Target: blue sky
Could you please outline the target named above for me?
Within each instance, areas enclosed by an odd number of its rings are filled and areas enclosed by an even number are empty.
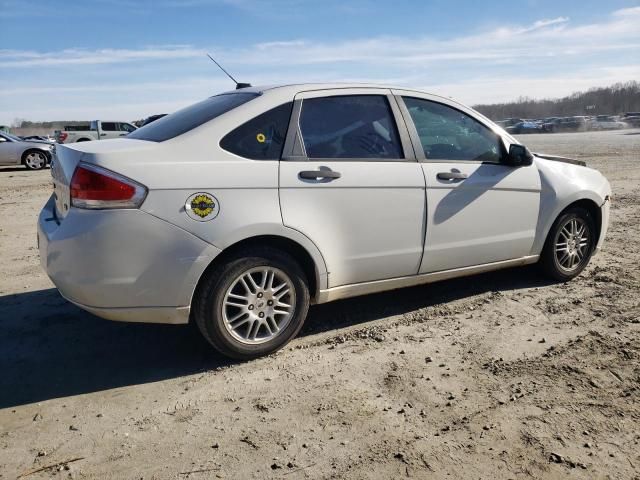
[[[36,120],[107,118],[129,120],[172,111],[207,96],[234,87],[204,55],[209,51],[240,80],[257,84],[304,81],[362,81],[414,87],[449,96],[470,104],[510,100],[520,97],[559,97],[577,90],[640,78],[640,1],[605,0],[432,1],[321,0],[94,0],[81,2],[49,0],[0,0],[0,123],[10,123],[17,118]]]

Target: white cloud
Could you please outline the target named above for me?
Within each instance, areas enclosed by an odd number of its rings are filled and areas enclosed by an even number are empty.
[[[138,49],[101,49],[97,50],[77,49],[68,49],[60,51],[43,53],[32,51],[0,50],[0,63],[4,69],[9,69],[33,67],[44,67],[74,65],[90,65],[120,63],[141,60],[166,60],[197,57],[205,55],[206,51],[185,46],[166,46],[161,47]]]
[[[615,16],[619,17],[634,16],[640,15],[640,6],[635,6],[637,7],[633,7],[621,9],[614,11],[612,15]]]
[[[257,65],[279,64],[292,65],[308,65],[343,62],[356,62],[366,64],[382,64],[390,66],[411,64],[420,68],[426,63],[449,61],[475,60],[479,61],[530,60],[557,55],[576,55],[636,47],[640,44],[640,8],[613,12],[612,16],[601,23],[572,26],[567,17],[539,20],[528,26],[505,27],[475,35],[462,36],[448,40],[440,40],[429,37],[408,37],[386,36],[347,41],[326,43],[297,40],[293,42],[274,42],[226,52],[223,58],[229,62]]]
[[[561,25],[565,24],[569,22],[569,17],[557,17],[557,18],[541,20],[534,22],[531,26],[527,27],[517,30],[517,33],[525,33],[530,32],[554,25]]]
[[[3,83],[1,123],[9,122],[15,117],[38,119],[73,118],[74,114],[96,119],[101,111],[113,117],[118,110],[127,119],[167,110],[230,87],[228,80],[211,66],[204,55],[208,51],[239,80],[248,80],[255,84],[307,81],[357,81],[394,84],[421,88],[472,103],[504,101],[520,97],[556,97],[587,88],[640,78],[640,6],[615,11],[600,21],[588,24],[578,24],[566,17],[541,19],[526,25],[511,25],[470,35],[441,39],[424,36],[381,36],[351,40],[315,42],[304,39],[275,39],[232,49],[186,45],[156,45],[138,49],[74,49],[52,52],[0,50],[0,79]]]

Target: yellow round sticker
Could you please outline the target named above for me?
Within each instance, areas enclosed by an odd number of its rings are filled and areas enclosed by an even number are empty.
[[[258,133],[256,136],[256,140],[260,143],[264,143],[266,140],[266,136],[262,133]]]

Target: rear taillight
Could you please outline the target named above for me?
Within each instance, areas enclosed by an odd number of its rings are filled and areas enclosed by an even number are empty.
[[[71,181],[70,188],[71,205],[78,208],[93,209],[138,208],[146,198],[147,188],[132,180],[110,171],[96,166],[80,163],[75,170]]]
[[[68,135],[68,133],[64,132],[60,132],[59,135],[59,142],[62,143],[67,139]]]

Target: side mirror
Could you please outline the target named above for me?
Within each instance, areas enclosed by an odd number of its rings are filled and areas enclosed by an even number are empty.
[[[529,151],[524,145],[516,144],[510,144],[509,151],[507,157],[507,164],[514,167],[527,166],[532,164],[533,159],[533,155]]]

